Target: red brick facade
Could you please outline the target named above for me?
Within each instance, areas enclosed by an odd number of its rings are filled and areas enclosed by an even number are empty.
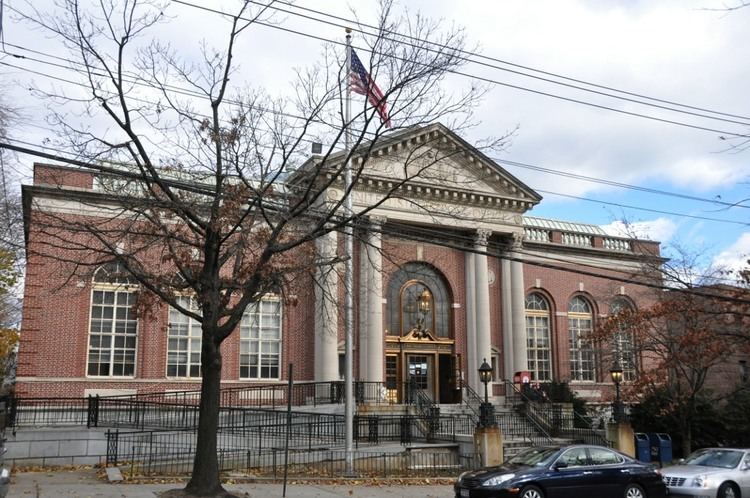
[[[160,306],[147,317],[139,318],[138,327],[135,374],[132,378],[104,378],[87,376],[86,372],[92,293],[92,278],[72,274],[53,259],[40,257],[36,249],[41,235],[37,229],[39,211],[27,202],[27,243],[29,247],[21,340],[19,351],[17,393],[32,397],[63,396],[80,397],[90,389],[153,391],[197,389],[200,381],[171,379],[166,376],[168,307]],[[600,276],[592,276],[526,263],[523,269],[526,292],[540,292],[551,304],[552,376],[555,380],[569,380],[567,305],[574,295],[583,295],[592,304],[594,321],[607,314],[612,298],[623,294],[638,307],[647,299],[645,291],[629,283],[616,282]],[[428,264],[437,271],[446,284],[451,301],[450,324],[454,354],[462,356],[460,368],[463,372],[474,367],[467,364],[466,252],[458,249],[425,242],[417,243],[386,234],[383,238],[383,291],[389,288],[390,278],[401,263],[418,262]],[[283,308],[280,383],[286,379],[286,365],[293,364],[295,380],[314,380],[314,333],[315,311],[312,281],[300,284],[296,293],[297,305],[287,305]],[[557,267],[567,266],[599,275],[622,274],[605,268],[617,268],[623,260],[634,266],[642,254],[658,255],[658,244],[640,241],[631,245],[629,251],[607,249],[602,235],[593,237],[590,247],[564,247],[560,230],[550,230],[548,241],[529,241],[524,245],[541,254],[565,256],[570,261],[578,257],[610,262],[592,270],[591,266],[558,262]],[[499,256],[489,255],[488,268],[495,277],[490,283],[490,317],[491,343],[499,358],[503,357],[503,314],[501,293],[502,267]],[[34,186],[52,185],[64,189],[93,189],[92,175],[82,171],[36,164],[34,176]],[[222,344],[223,364],[222,378],[225,385],[244,385],[252,383],[239,378],[240,339],[237,330]],[[609,397],[608,365],[598,364],[596,381],[574,385],[578,390],[589,391],[592,401]],[[29,189],[24,195],[30,200],[43,194]],[[339,319],[339,340],[343,341],[343,320]],[[355,268],[359,267],[359,250],[355,250]],[[393,303],[383,303],[385,314]],[[343,300],[343,289],[339,285],[339,297]],[[355,275],[355,289],[359,278]]]

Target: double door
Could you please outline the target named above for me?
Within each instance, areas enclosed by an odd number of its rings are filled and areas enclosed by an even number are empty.
[[[398,402],[403,402],[403,392],[404,386],[410,385],[424,393],[435,403],[451,403],[460,402],[460,399],[456,399],[458,387],[457,374],[458,357],[450,354],[419,352],[412,353],[388,354],[386,362],[386,381],[391,399],[396,398]]]

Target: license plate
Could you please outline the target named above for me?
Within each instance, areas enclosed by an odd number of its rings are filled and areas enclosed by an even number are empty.
[[[461,497],[464,498],[469,498],[470,496],[470,490],[466,489],[461,489],[460,492]]]

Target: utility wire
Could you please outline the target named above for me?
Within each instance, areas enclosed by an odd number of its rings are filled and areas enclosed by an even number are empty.
[[[496,158],[492,159],[500,165],[508,165],[530,170],[596,183],[624,189],[628,189],[648,193],[679,198],[729,207],[735,207],[750,208],[750,206],[741,203],[742,201],[735,203],[674,192],[640,186],[594,177],[583,175],[521,162]]]
[[[595,203],[617,207],[655,213],[709,221],[719,222],[746,226],[750,225],[750,223],[740,221],[717,218],[708,217],[668,211],[653,209],[601,200],[560,193],[539,189],[535,189],[537,192],[550,195]]]
[[[492,78],[475,75],[461,71],[445,69],[445,72],[492,84],[548,97],[569,102],[640,118],[718,134],[725,136],[731,136],[743,138],[750,138],[750,134],[744,133],[739,133],[691,124],[683,122],[639,113],[573,98],[500,81]],[[343,46],[344,42],[272,24],[254,20],[255,24],[265,27],[290,33],[324,42]],[[173,2],[180,3],[199,9],[229,17],[235,16],[219,10],[193,4],[188,4],[179,0],[172,0]],[[392,59],[419,64],[419,62],[392,55],[387,55]],[[372,52],[368,47],[357,46],[356,49],[363,52]],[[249,21],[250,19],[240,17],[244,20]]]
[[[750,304],[750,300],[718,295],[693,289],[677,289],[648,280],[635,279],[631,277],[619,277],[614,275],[574,268],[564,265],[524,259],[511,256],[507,254],[507,246],[496,243],[488,244],[488,254],[504,259],[530,265],[598,278],[663,290],[677,291],[693,295],[743,304]],[[380,232],[402,238],[432,243],[441,246],[484,255],[483,251],[473,248],[473,239],[468,234],[464,236],[457,233],[452,233],[450,238],[446,237],[444,229],[431,229],[409,225],[407,229],[397,227],[390,233],[381,227]],[[79,166],[92,170],[112,173],[112,168],[96,165],[82,161],[23,148],[0,142],[0,148],[3,148]],[[217,194],[209,187],[201,186],[190,182],[167,180],[166,183],[207,195],[213,195]],[[431,238],[422,237],[414,239],[409,232],[420,232],[424,235],[431,234]],[[139,178],[139,175],[125,172],[119,172],[125,177]],[[610,273],[621,272],[619,269],[607,268]],[[533,258],[539,258],[538,254],[534,253]],[[356,221],[351,222],[356,226]]]
[[[670,196],[731,207],[750,207],[742,204],[709,199],[677,193],[626,184],[542,167],[503,159],[493,159],[500,164],[506,164],[547,173],[623,188]],[[536,190],[542,193],[603,204],[655,213],[712,221],[735,224],[746,226],[747,223],[731,220],[686,214],[682,213],[651,209],[615,203],[549,191]],[[88,88],[88,86],[82,83],[0,61],[0,64],[26,71],[66,83]],[[273,110],[261,109],[263,111],[300,119],[305,118]],[[80,73],[70,67],[44,61],[33,59],[38,62],[48,64]],[[134,97],[129,97],[133,100],[152,105],[158,105],[154,102]],[[185,92],[188,96],[207,99],[207,96],[193,93]],[[132,80],[131,83],[142,84],[154,88],[154,86],[146,83],[141,83],[137,80]],[[303,138],[302,141],[313,143],[316,140]],[[20,58],[27,58],[16,54],[8,53]],[[209,117],[208,115],[196,114],[200,116]]]
[[[322,11],[285,1],[275,0],[270,4],[266,4],[253,0],[247,0],[250,3],[284,12],[341,28],[348,28],[352,26],[361,26],[375,31],[375,33],[369,33],[361,29],[351,28],[355,31],[370,36],[379,36],[382,32],[399,38],[412,40],[421,46],[425,44],[444,49],[452,50],[467,56],[502,64],[569,81],[649,100],[662,103],[739,119],[750,120],[750,117],[708,109],[653,97],[638,93],[619,89],[609,86],[593,83],[585,80],[574,78],[501,59],[466,50],[460,49],[413,36],[367,24],[360,21],[346,18]],[[317,14],[346,23],[340,24],[326,21],[276,7],[275,4],[283,4],[296,9]],[[197,8],[201,7],[181,0],[173,0],[173,2]],[[465,59],[471,62],[479,63],[471,59]],[[232,14],[223,14],[229,16]],[[497,68],[502,70],[506,68]],[[556,84],[560,83],[552,81]]]

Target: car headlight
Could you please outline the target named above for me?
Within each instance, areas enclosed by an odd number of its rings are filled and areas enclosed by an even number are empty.
[[[504,482],[509,480],[516,476],[512,473],[510,474],[504,474],[497,476],[491,478],[482,483],[482,486],[488,487],[493,486],[498,486]]]
[[[461,473],[458,477],[458,482],[460,483],[466,475],[472,472],[473,471],[469,470]]]
[[[692,482],[692,486],[697,487],[703,488],[707,488],[708,486],[708,479],[706,475],[699,475],[694,477]]]

